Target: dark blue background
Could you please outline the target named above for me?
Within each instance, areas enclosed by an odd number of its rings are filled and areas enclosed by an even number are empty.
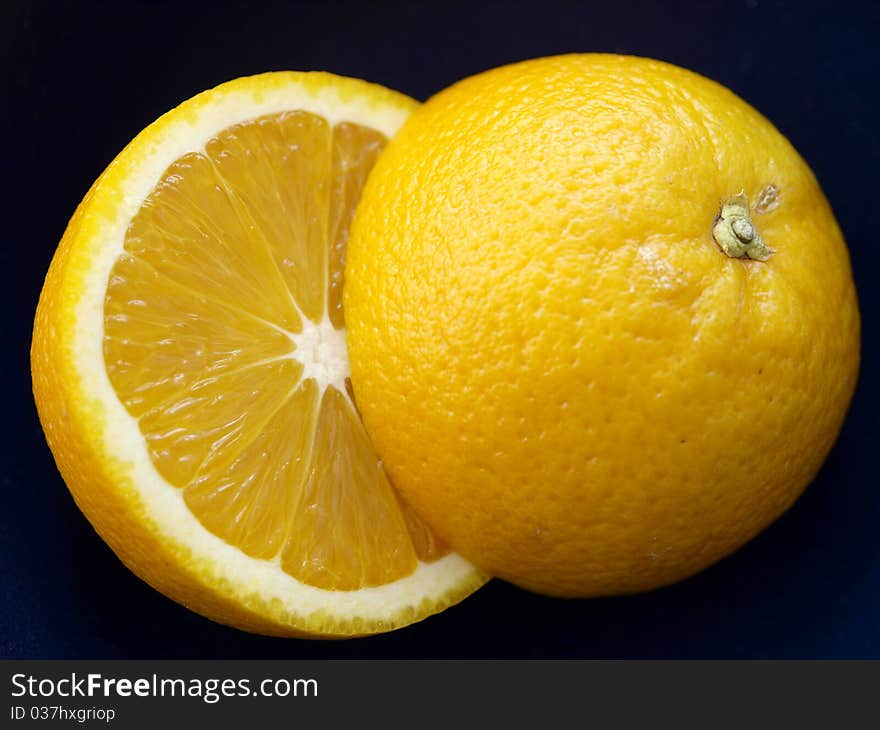
[[[37,658],[574,657],[880,657],[880,496],[876,471],[878,441],[878,351],[875,322],[878,306],[878,120],[877,7],[839,2],[559,3],[266,3],[136,3],[6,2],[0,12],[0,50],[3,72],[0,271],[7,277],[2,287],[2,459],[0,471],[0,656]],[[139,130],[183,99],[227,79],[273,69],[324,69],[373,80],[423,99],[461,77],[514,60],[569,51],[612,51],[658,57],[693,69],[726,84],[768,116],[805,156],[825,189],[850,245],[863,315],[863,364],[860,384],[841,438],[817,480],[788,514],[740,552],[686,583],[639,597],[567,602],[531,595],[497,581],[441,615],[389,635],[346,642],[310,642],[253,636],[212,623],[161,596],[124,568],[76,509],[46,447],[30,394],[28,352],[33,315],[42,279],[68,218],[94,178]]]

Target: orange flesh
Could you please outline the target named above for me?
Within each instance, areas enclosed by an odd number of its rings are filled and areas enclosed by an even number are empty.
[[[167,482],[181,489],[188,508],[208,530],[255,558],[278,561],[283,570],[305,583],[325,589],[350,590],[387,583],[413,572],[418,560],[433,561],[449,551],[396,495],[383,470],[348,393],[306,377],[291,335],[302,332],[305,319],[344,328],[341,298],[346,241],[352,215],[368,172],[387,140],[372,129],[344,122],[331,128],[325,119],[307,112],[297,111],[267,116],[228,128],[207,143],[204,152],[187,154],[171,165],[133,219],[126,234],[125,250],[112,269],[105,301],[104,358],[113,387],[145,437],[153,463]]]

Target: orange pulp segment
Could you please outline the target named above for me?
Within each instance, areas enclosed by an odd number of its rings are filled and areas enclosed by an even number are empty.
[[[169,167],[128,226],[123,253],[112,268],[105,301],[104,359],[112,386],[145,437],[154,466],[168,483],[182,490],[187,506],[204,527],[250,556],[279,562],[285,572],[306,584],[325,589],[352,590],[392,582],[449,552],[400,499],[386,476],[349,395],[341,297],[346,243],[352,215],[368,172],[387,141],[381,133],[353,123],[329,124],[325,118],[303,110],[268,115],[227,128],[209,141],[203,151],[186,154]]]

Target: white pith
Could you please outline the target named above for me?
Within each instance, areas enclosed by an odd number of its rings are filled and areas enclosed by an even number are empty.
[[[72,340],[74,360],[86,394],[101,405],[104,449],[126,473],[156,532],[191,552],[194,564],[210,566],[214,584],[232,586],[240,594],[259,596],[261,603],[276,606],[278,614],[305,617],[315,613],[343,621],[356,617],[368,620],[384,620],[393,612],[443,598],[451,587],[474,580],[475,568],[454,552],[432,563],[421,563],[413,573],[387,585],[350,591],[330,591],[303,584],[282,570],[277,560],[253,559],[204,528],[185,505],[182,492],[165,481],[152,462],[137,421],[127,411],[113,390],[103,359],[104,299],[111,269],[122,251],[128,224],[171,163],[187,153],[201,151],[208,140],[227,127],[267,114],[303,109],[325,117],[331,125],[345,121],[370,127],[391,138],[408,114],[393,105],[377,106],[356,95],[342,99],[332,87],[316,92],[293,82],[251,94],[238,90],[220,94],[196,111],[178,115],[146,149],[129,150],[117,162],[123,171],[120,195],[105,205],[95,205],[94,218],[89,221],[89,244],[76,247],[72,256],[83,257],[88,266],[81,297],[75,305],[76,325]],[[332,384],[344,394],[348,368],[344,331],[335,330],[327,319],[318,325],[304,318],[301,333],[288,333],[296,348],[290,355],[304,365],[303,378],[314,378],[322,389]],[[102,193],[100,184],[93,195],[98,201]]]
[[[321,395],[328,386],[335,386],[340,393],[346,394],[345,380],[351,375],[347,354],[345,329],[336,330],[326,315],[318,325],[306,318],[302,319],[301,333],[285,332],[297,348],[288,356],[303,365],[302,380],[314,379]]]

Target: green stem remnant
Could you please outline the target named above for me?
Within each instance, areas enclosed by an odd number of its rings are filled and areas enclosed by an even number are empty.
[[[774,251],[764,243],[752,221],[750,215],[748,199],[744,192],[724,200],[720,212],[713,228],[713,235],[716,242],[727,255],[734,258],[748,258],[759,261],[767,261]]]

